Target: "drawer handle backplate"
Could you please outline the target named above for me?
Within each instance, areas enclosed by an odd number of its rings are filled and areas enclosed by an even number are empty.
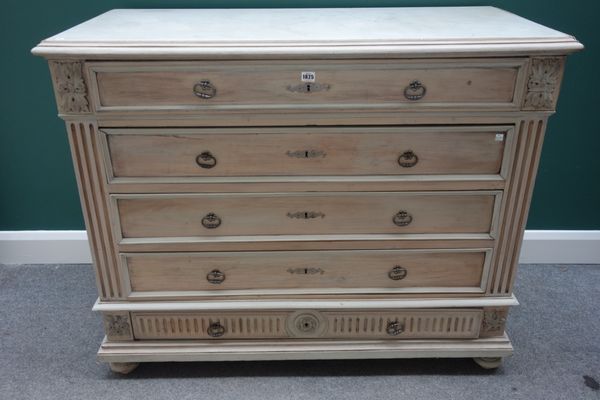
[[[220,337],[224,335],[226,330],[225,331],[225,327],[218,322],[215,322],[210,324],[207,330],[208,335],[212,337]]]
[[[209,152],[207,151],[202,153],[196,157],[196,161],[197,163],[201,168],[210,169],[216,166],[217,162],[216,158]]]
[[[413,218],[411,214],[410,215],[407,211],[401,210],[403,211],[399,211],[395,216],[394,214],[393,220],[394,224],[398,226],[406,226],[410,224],[413,220]]]
[[[225,281],[225,274],[219,270],[216,269],[211,271],[207,274],[207,281],[212,284],[220,284]]]
[[[426,88],[419,80],[415,80],[411,82],[405,87],[404,91],[404,95],[406,99],[413,101],[420,100],[425,96],[426,92]]]
[[[397,160],[399,165],[403,167],[408,168],[415,166],[418,162],[419,158],[418,157],[412,150],[408,150],[401,154]]]
[[[386,332],[391,336],[396,336],[400,334],[404,331],[404,327],[400,322],[396,321],[391,321],[387,323]]]
[[[203,80],[193,86],[193,90],[194,94],[198,97],[204,99],[208,99],[212,98],[216,96],[217,90],[215,86],[208,80]]]
[[[204,227],[208,229],[214,229],[220,226],[222,222],[220,217],[218,217],[214,212],[213,214],[212,212],[207,214],[207,215],[203,217],[201,222]]]
[[[316,92],[325,91],[329,90],[331,86],[329,84],[313,83],[302,83],[297,85],[291,85],[287,86],[287,90],[292,92],[299,93],[309,93]]]
[[[400,280],[404,279],[407,275],[407,270],[401,266],[397,265],[398,266],[394,266],[389,272],[388,275],[390,279],[395,280]]]

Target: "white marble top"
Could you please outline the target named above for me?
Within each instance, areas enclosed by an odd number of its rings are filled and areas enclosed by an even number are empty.
[[[387,51],[409,52],[422,50],[433,53],[447,51],[483,51],[482,46],[492,47],[498,50],[523,47],[524,52],[537,48],[544,51],[570,52],[582,47],[573,37],[493,7],[418,7],[414,8],[340,8],[318,9],[119,9],[110,11],[45,40],[32,51],[36,54],[47,55],[72,54],[150,55],[215,53],[217,48],[223,53],[271,53],[311,49],[316,53],[334,48],[339,52],[345,47],[369,47]]]

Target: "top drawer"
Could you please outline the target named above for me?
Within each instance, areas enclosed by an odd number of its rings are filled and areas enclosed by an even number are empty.
[[[489,60],[470,59],[464,60],[311,61],[233,62],[99,62],[87,64],[92,86],[92,98],[96,111],[176,111],[266,109],[326,109],[471,108],[517,109],[520,103],[526,59],[499,59]]]

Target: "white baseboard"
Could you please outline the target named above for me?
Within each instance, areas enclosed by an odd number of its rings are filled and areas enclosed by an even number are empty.
[[[0,231],[0,264],[67,264],[92,263],[91,254],[88,242],[86,231]]]
[[[600,264],[600,230],[586,230],[582,231],[562,230],[526,230],[524,236],[519,262],[520,263],[569,264]]]
[[[53,264],[57,263],[66,264],[91,263],[90,251],[85,231],[0,231],[0,264]],[[600,264],[600,231],[575,231],[559,230],[555,231],[537,230],[525,231],[524,241],[519,262],[524,263],[577,264]]]

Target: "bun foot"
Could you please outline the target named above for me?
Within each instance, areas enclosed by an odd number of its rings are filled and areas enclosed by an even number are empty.
[[[478,358],[473,358],[474,362],[476,363],[481,367],[485,369],[495,369],[499,367],[502,363],[502,357],[476,357]]]
[[[139,363],[131,362],[112,362],[108,364],[110,368],[113,372],[125,375],[128,374],[138,367]]]

